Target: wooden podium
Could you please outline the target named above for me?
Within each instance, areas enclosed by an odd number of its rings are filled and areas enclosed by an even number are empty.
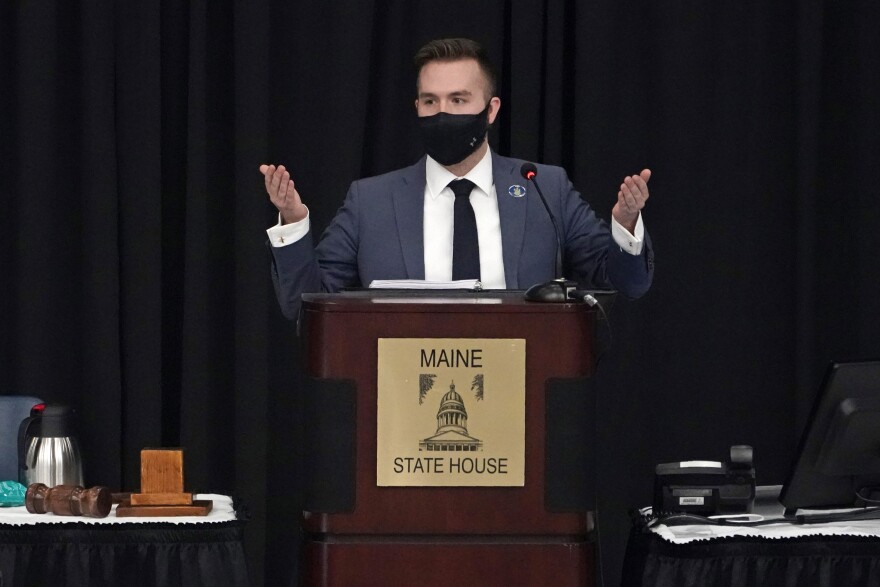
[[[306,429],[303,585],[331,586],[505,586],[526,585],[581,586],[594,584],[593,481],[595,397],[591,388],[595,357],[595,312],[584,304],[543,304],[524,301],[519,292],[440,293],[378,292],[304,295],[301,329],[309,388],[304,392]],[[377,485],[377,346],[380,339],[525,339],[525,393],[524,484],[518,487],[390,487]]]

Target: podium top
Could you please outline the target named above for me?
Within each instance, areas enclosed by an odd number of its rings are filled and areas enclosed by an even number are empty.
[[[363,289],[336,293],[302,294],[303,310],[341,312],[349,311],[362,312],[368,308],[372,312],[422,311],[426,312],[459,311],[493,311],[489,308],[501,306],[507,311],[538,313],[549,313],[568,312],[580,310],[593,310],[587,304],[574,300],[566,303],[536,302],[525,300],[523,290],[505,290],[465,291],[461,290]],[[607,292],[596,295],[600,302],[604,304],[603,298],[610,302],[616,294]]]

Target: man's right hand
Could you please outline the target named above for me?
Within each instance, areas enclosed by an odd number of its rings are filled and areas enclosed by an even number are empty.
[[[300,221],[308,216],[308,210],[302,202],[289,173],[283,165],[278,166],[263,164],[258,168],[264,176],[266,190],[272,203],[279,211],[282,224],[287,224]]]

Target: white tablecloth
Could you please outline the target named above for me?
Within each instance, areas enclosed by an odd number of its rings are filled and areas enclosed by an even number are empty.
[[[745,524],[741,526],[701,524],[668,525],[660,523],[652,526],[651,530],[659,536],[672,543],[683,544],[694,541],[746,536],[765,538],[796,538],[810,536],[839,536],[880,537],[880,519],[851,521],[843,521],[803,524],[790,519],[783,519],[784,508],[776,500],[781,486],[764,486],[758,488],[758,498],[755,506],[753,520],[767,522],[779,519],[778,523],[770,523],[766,525],[750,526]],[[799,514],[809,515],[834,513],[842,515],[851,510],[799,510]]]
[[[205,516],[151,517],[115,517],[116,505],[114,504],[109,515],[104,518],[94,518],[82,516],[61,516],[50,513],[42,514],[33,514],[28,512],[24,506],[0,508],[0,524],[9,524],[14,525],[58,523],[114,524],[167,522],[183,524],[224,522],[236,520],[236,516],[232,506],[232,499],[228,496],[213,494],[200,494],[193,497],[197,500],[212,500],[213,504],[212,510]]]

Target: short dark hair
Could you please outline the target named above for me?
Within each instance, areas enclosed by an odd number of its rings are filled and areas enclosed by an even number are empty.
[[[487,81],[489,98],[496,96],[497,76],[494,69],[483,47],[476,41],[466,38],[449,38],[432,40],[420,48],[415,54],[414,61],[416,68],[418,85],[418,76],[425,65],[433,61],[456,61],[464,59],[473,59],[477,61]]]

